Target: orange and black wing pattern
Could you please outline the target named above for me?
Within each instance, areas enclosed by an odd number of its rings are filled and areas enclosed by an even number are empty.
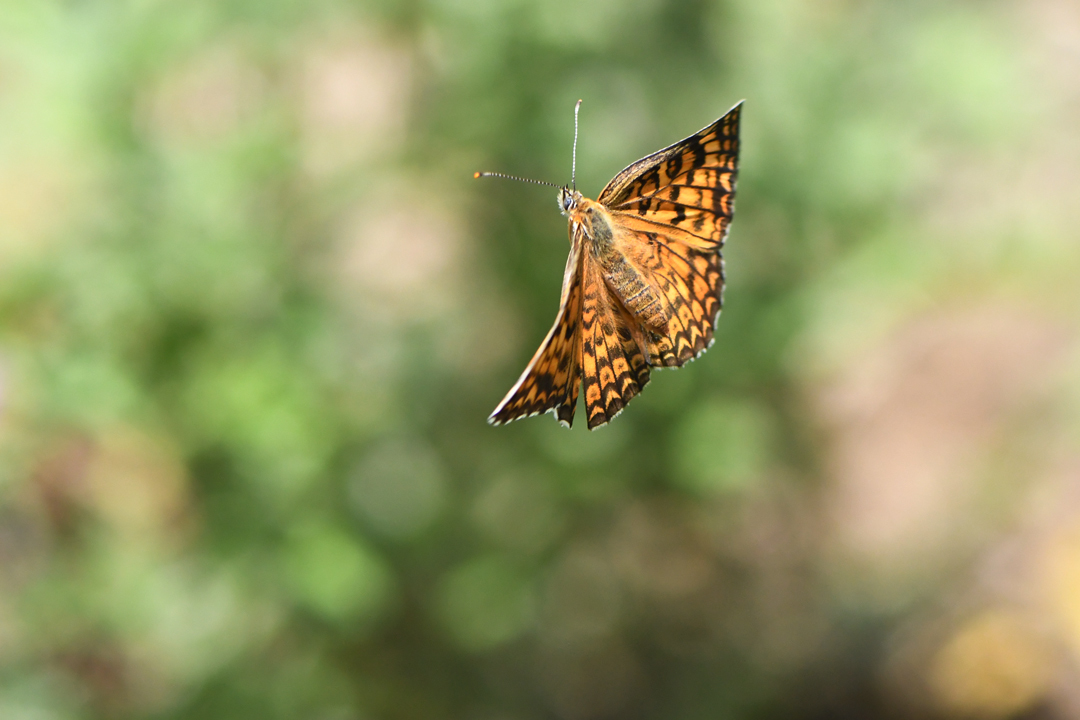
[[[697,133],[634,163],[622,171],[603,189],[597,200],[611,210],[638,217],[640,226],[647,231],[667,234],[684,245],[703,252],[718,251],[725,239],[733,215],[739,152],[739,127],[742,103],[738,103],[722,117]]]
[[[642,335],[640,324],[627,310],[609,288],[603,277],[602,268],[586,253],[583,270],[582,371],[588,428],[593,429],[607,423],[622,411],[625,406],[649,381],[650,369],[641,345]]]
[[[559,422],[568,427],[572,425],[581,382],[582,308],[582,256],[580,243],[574,243],[566,265],[559,309],[553,326],[519,379],[488,419],[489,423],[496,425],[547,412],[554,412]]]
[[[657,296],[667,320],[665,328],[642,327],[646,356],[650,365],[658,367],[678,367],[699,356],[712,344],[715,326],[721,309],[724,280],[723,261],[719,251],[702,252],[686,245],[671,235],[660,231],[640,229],[631,221],[626,223],[632,231],[623,235],[618,245],[627,261],[641,272],[657,291]]]
[[[610,209],[612,220],[623,230],[616,238],[616,248],[657,289],[668,320],[667,327],[646,332],[645,348],[650,365],[661,367],[677,367],[698,356],[712,344],[715,326],[722,306],[724,271],[721,250],[733,216],[738,167],[740,103],[718,120],[697,133],[631,165],[614,178],[602,192],[598,200]]]

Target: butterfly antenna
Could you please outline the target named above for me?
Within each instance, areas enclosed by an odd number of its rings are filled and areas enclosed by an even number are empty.
[[[576,192],[576,148],[578,136],[578,119],[579,111],[582,101],[580,98],[575,105],[575,130],[572,157],[572,187]]]
[[[558,188],[561,187],[553,183],[510,175],[496,172],[474,172],[474,178],[489,177],[494,177],[519,181]]]

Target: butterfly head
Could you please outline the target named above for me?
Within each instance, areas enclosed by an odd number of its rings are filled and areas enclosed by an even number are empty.
[[[557,198],[561,213],[566,216],[576,209],[583,199],[581,193],[564,185],[559,190]]]

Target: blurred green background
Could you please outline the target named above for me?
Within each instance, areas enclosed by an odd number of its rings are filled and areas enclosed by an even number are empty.
[[[0,18],[0,719],[235,718],[542,720],[776,718],[1080,718],[1080,6],[1070,0],[801,0],[371,0],[1,0]],[[473,170],[499,170],[562,183],[569,180],[573,101],[583,97],[577,185],[591,197],[623,166],[704,126],[745,97],[738,210],[727,248],[728,287],[715,347],[686,369],[664,373],[608,428],[565,430],[547,416],[492,429],[484,420],[521,372],[554,317],[568,242],[552,189],[471,178]]]

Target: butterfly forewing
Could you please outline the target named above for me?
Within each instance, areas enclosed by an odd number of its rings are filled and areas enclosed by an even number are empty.
[[[581,381],[582,262],[580,243],[574,243],[566,267],[560,304],[555,323],[517,382],[489,418],[489,422],[496,425],[545,412],[554,411],[558,420],[569,427],[572,423]]]
[[[685,232],[701,250],[715,249],[723,243],[733,214],[736,179],[738,166],[740,103],[718,120],[695,134],[634,163],[618,174],[601,192],[597,201],[615,210],[635,213],[644,220],[659,225],[665,225]]]

